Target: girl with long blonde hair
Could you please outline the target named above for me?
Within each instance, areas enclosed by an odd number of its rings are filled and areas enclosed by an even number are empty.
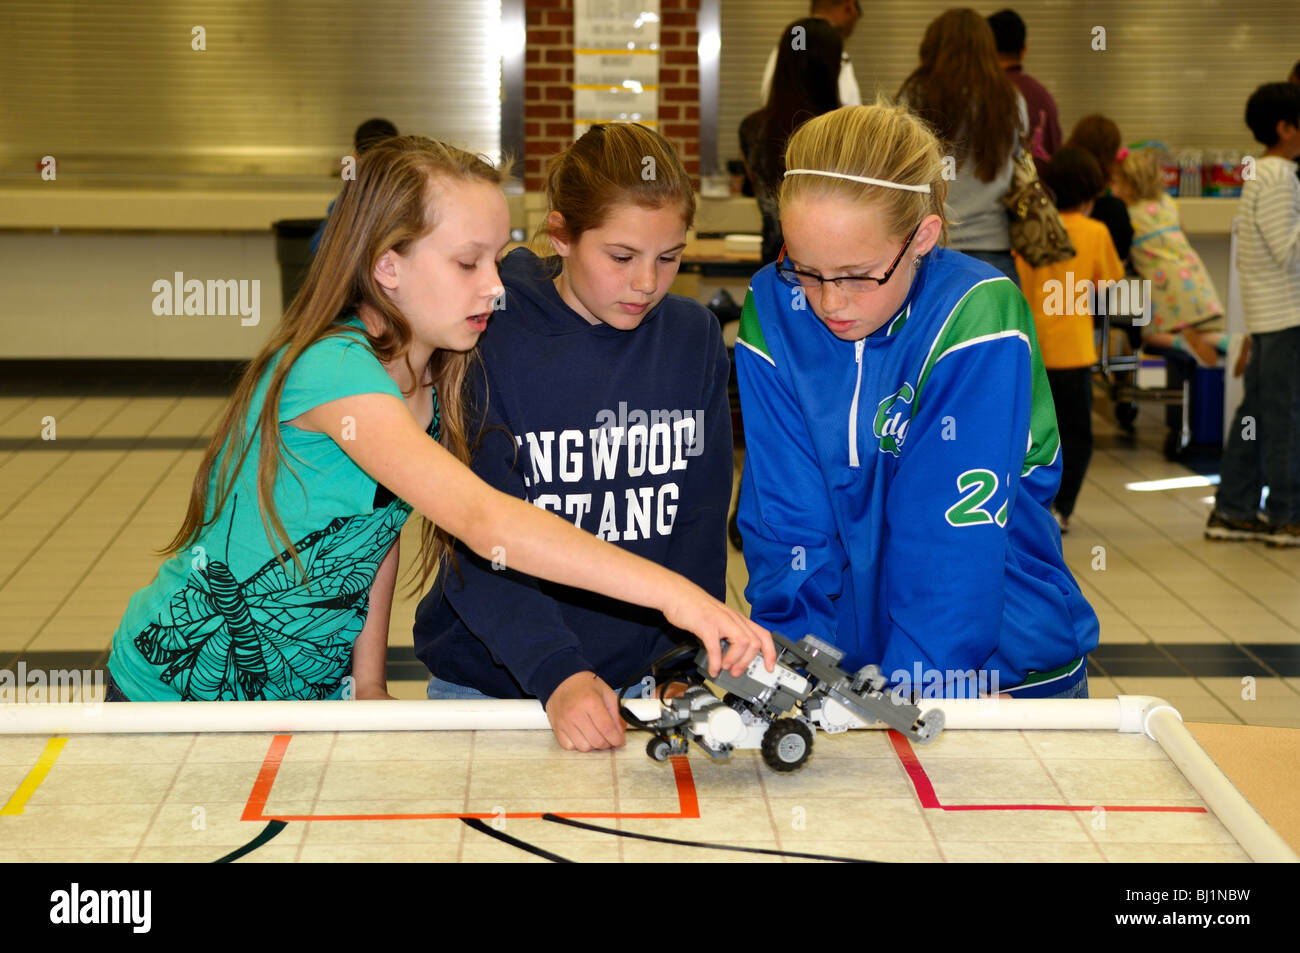
[[[735,353],[747,441],[739,511],[753,620],[781,631],[816,634],[843,649],[845,668],[876,664],[898,694],[957,697],[1006,693],[1033,697],[1086,695],[1085,655],[1098,644],[1098,622],[1063,560],[1058,526],[1048,510],[1061,479],[1059,440],[1051,395],[1026,301],[1015,284],[981,262],[944,248],[946,183],[939,143],[922,120],[899,106],[878,105],[837,109],[800,126],[788,144],[780,205],[786,247],[782,257],[753,276]]]

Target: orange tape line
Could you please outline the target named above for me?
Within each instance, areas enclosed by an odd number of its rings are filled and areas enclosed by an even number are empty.
[[[243,821],[345,821],[459,819],[465,818],[489,820],[500,817],[516,819],[539,819],[548,814],[569,818],[638,819],[691,819],[699,817],[698,797],[688,759],[682,755],[671,758],[679,802],[678,812],[572,812],[550,811],[507,813],[448,813],[305,815],[276,813],[266,814],[267,803],[292,735],[276,735],[270,745],[241,816]]]

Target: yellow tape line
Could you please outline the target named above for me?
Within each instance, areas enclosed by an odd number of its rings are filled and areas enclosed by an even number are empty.
[[[39,787],[62,751],[68,739],[64,737],[50,738],[44,751],[33,768],[9,800],[0,811],[0,816],[22,815],[27,802]]]

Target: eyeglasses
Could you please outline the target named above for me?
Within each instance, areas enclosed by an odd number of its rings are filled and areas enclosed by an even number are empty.
[[[777,262],[776,271],[783,280],[792,285],[797,284],[807,290],[820,289],[826,283],[834,283],[842,292],[857,293],[875,289],[885,284],[898,267],[921,225],[919,221],[907,238],[898,255],[882,277],[862,275],[848,275],[826,278],[816,274],[799,270],[782,263],[786,261],[786,251],[783,245]]]

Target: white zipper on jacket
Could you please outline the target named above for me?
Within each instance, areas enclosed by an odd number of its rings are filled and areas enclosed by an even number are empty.
[[[862,361],[865,345],[865,340],[858,340],[855,344],[855,359],[857,366],[857,377],[854,394],[849,417],[849,456],[850,466],[855,468],[860,466],[857,443],[857,422],[859,395],[862,371]]]

